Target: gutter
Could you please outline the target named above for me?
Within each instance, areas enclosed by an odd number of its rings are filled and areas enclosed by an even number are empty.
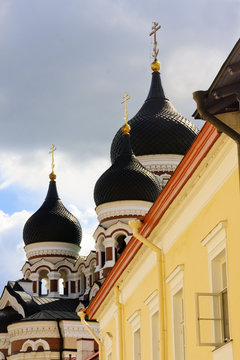
[[[133,231],[133,236],[149,248],[156,253],[157,263],[158,290],[158,304],[159,310],[160,332],[160,360],[167,360],[166,331],[165,306],[165,299],[164,276],[164,272],[163,259],[162,250],[157,246],[144,237],[138,232],[139,228],[144,224],[139,220],[130,220],[129,225]]]
[[[57,321],[57,325],[59,333],[60,339],[60,348],[59,352],[60,354],[60,360],[63,360],[62,354],[63,352],[63,338],[60,326],[60,321],[62,320],[58,319],[55,321]]]
[[[120,287],[116,286],[114,288],[115,304],[117,308],[118,324],[118,350],[119,360],[123,360],[123,330],[122,311],[122,305],[119,300],[119,288]]]
[[[238,162],[239,180],[240,183],[240,134],[239,134],[233,129],[229,126],[224,123],[215,116],[208,112],[206,108],[206,98],[207,92],[205,91],[197,91],[193,93],[193,98],[195,101],[197,105],[197,109],[202,119],[207,121],[216,127],[219,132],[223,132],[224,133],[231,138],[237,143]]]
[[[102,342],[94,332],[86,321],[85,319],[86,313],[86,309],[82,309],[76,314],[79,316],[82,323],[86,329],[97,343],[99,348],[99,360],[103,360],[103,344]]]

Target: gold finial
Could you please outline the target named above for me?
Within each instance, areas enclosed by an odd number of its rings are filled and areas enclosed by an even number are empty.
[[[54,162],[54,151],[56,151],[56,146],[52,144],[51,149],[49,152],[49,154],[52,154],[52,161],[51,168],[52,166],[52,171],[49,176],[49,177],[51,181],[55,181],[56,177],[56,174],[54,172],[55,163]]]
[[[123,97],[123,101],[122,99],[121,104],[125,103],[125,108],[124,119],[125,123],[123,127],[122,128],[122,132],[123,130],[124,134],[129,134],[131,128],[129,124],[127,122],[128,118],[127,109],[127,102],[130,98],[130,97],[126,92]]]
[[[157,45],[156,32],[162,27],[156,22],[154,22],[152,28],[153,31],[148,35],[151,36],[154,34],[154,45],[153,52],[152,56],[154,59],[153,63],[151,65],[151,69],[155,72],[159,71],[160,69],[160,64],[158,60],[157,61],[158,52],[159,54],[159,49],[157,49]]]

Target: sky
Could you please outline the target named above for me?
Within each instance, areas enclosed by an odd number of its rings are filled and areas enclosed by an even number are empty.
[[[0,294],[7,281],[21,278],[20,270],[26,260],[23,248],[22,232],[24,224],[30,215],[38,209],[44,200],[48,186],[48,175],[51,171],[51,158],[49,151],[52,143],[56,145],[55,159],[58,191],[63,203],[79,220],[83,229],[83,234],[81,254],[86,255],[94,245],[92,235],[97,225],[93,195],[94,185],[99,177],[110,165],[109,153],[112,139],[123,122],[124,106],[120,104],[125,91],[132,97],[128,104],[129,118],[133,117],[142,105],[148,93],[151,79],[150,67],[153,41],[149,35],[154,20],[161,25],[158,35],[159,57],[163,87],[167,96],[177,109],[190,120],[195,107],[191,92],[208,88],[239,37],[240,29],[240,0],[203,0],[199,1],[127,0],[0,0],[0,254]],[[203,122],[197,121],[197,126],[201,127]]]

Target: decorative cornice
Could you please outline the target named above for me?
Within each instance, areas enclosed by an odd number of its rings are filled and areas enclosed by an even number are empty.
[[[79,254],[80,248],[78,245],[66,243],[56,242],[42,242],[40,243],[36,243],[27,245],[24,249],[26,253],[28,260],[35,258],[36,256],[41,257],[53,255],[58,255],[61,257],[67,257],[69,256],[74,258],[75,259],[79,257]]]
[[[188,152],[185,156],[157,199],[144,220],[144,224],[139,231],[140,234],[146,237],[153,231],[155,227],[170,205],[177,196],[209,151],[220,136],[215,127],[208,123],[206,123]],[[87,309],[87,313],[90,319],[94,317],[94,315],[118,279],[130,263],[142,245],[138,240],[132,237],[125,250],[112,269],[96,295],[90,304]]]
[[[28,260],[32,260],[34,259],[50,257],[52,258],[61,257],[65,257],[76,260],[77,257],[72,254],[69,253],[71,252],[57,251],[55,253],[51,252],[42,252],[37,254],[33,256],[29,256],[28,259]]]
[[[11,342],[18,340],[34,338],[59,338],[59,333],[56,321],[30,321],[26,322],[16,323],[8,326],[8,331],[10,339],[11,337]]]
[[[68,337],[77,338],[83,338],[92,339],[92,337],[88,332],[80,321],[80,318],[79,321],[64,321],[66,320],[61,321],[61,324],[60,324],[62,332],[64,338]],[[91,322],[90,325],[94,332],[98,335],[99,335],[99,325],[100,324]]]
[[[99,205],[96,209],[97,216],[100,223],[107,219],[120,216],[122,217],[133,216],[145,216],[151,207],[153,203],[150,202],[134,200],[135,201],[118,201]]]
[[[183,157],[182,155],[166,154],[159,155],[161,154],[157,155],[149,155],[139,156],[137,157],[141,164],[145,167],[152,172],[156,173],[169,172],[174,172],[179,164]]]

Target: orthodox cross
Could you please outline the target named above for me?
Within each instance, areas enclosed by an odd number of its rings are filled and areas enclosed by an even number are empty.
[[[54,172],[55,163],[54,162],[54,151],[56,151],[56,146],[52,144],[51,149],[49,152],[49,154],[52,154],[52,166],[51,164],[52,168],[52,172]]]
[[[154,44],[153,53],[152,55],[155,60],[157,60],[158,52],[159,54],[159,49],[157,49],[157,45],[156,32],[162,27],[156,22],[154,22],[152,28],[153,31],[148,35],[150,36],[154,34]]]
[[[127,109],[127,100],[131,99],[130,98],[130,97],[126,92],[123,97],[123,101],[122,99],[121,104],[125,103],[125,109],[124,118],[126,125],[127,123],[128,118]]]

